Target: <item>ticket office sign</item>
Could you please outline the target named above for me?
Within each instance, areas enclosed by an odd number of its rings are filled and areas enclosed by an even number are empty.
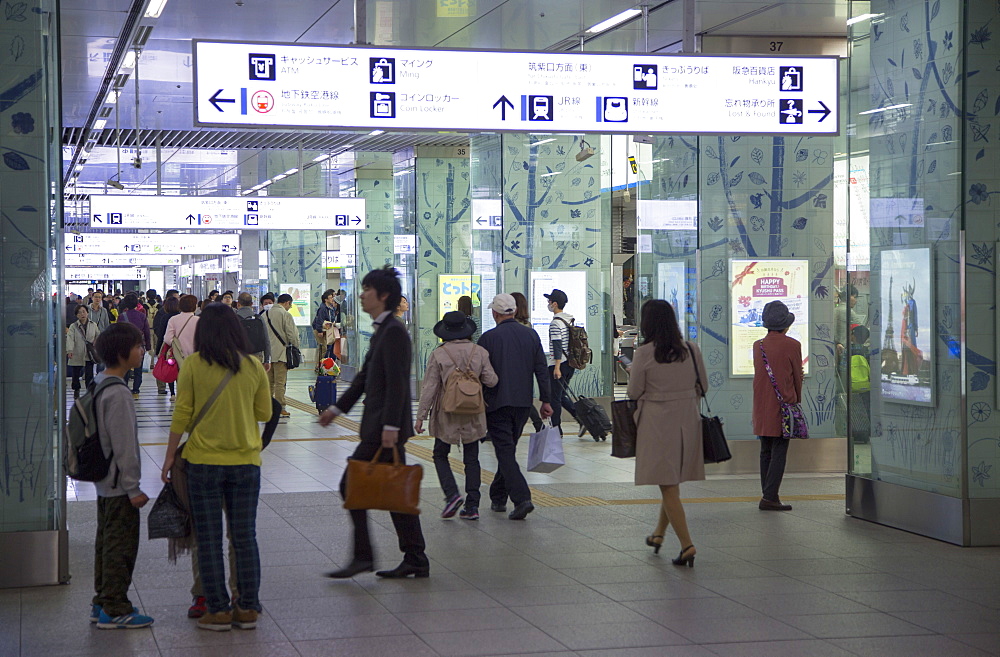
[[[803,367],[806,374],[809,370],[809,269],[807,260],[742,260],[732,259],[730,263],[730,334],[731,376],[754,376],[753,353],[753,343],[767,335],[767,329],[763,327],[762,316],[764,306],[771,301],[781,300],[796,317],[787,334],[802,343]]]
[[[837,57],[622,54],[489,51],[224,42],[194,40],[194,123],[199,126],[322,127],[405,130],[637,133],[838,135],[839,64]]]
[[[299,230],[352,231],[365,229],[365,198],[334,198],[179,196],[91,195],[90,226],[97,228],[147,229],[225,230]]]

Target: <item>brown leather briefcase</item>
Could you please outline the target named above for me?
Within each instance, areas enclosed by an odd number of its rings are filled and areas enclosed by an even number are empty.
[[[400,461],[398,448],[393,447],[393,463],[378,461],[383,448],[379,447],[371,461],[349,459],[347,467],[346,493],[343,508],[351,510],[379,510],[416,515],[420,514],[419,503],[419,494],[422,477],[422,465],[403,465]]]

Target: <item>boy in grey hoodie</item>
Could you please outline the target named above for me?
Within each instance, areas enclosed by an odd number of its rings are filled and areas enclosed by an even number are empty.
[[[141,472],[136,413],[132,396],[124,382],[126,372],[141,365],[145,349],[143,334],[137,327],[128,323],[115,323],[97,337],[94,345],[107,368],[94,381],[99,384],[107,378],[118,378],[122,385],[109,385],[96,399],[96,413],[103,451],[111,460],[108,476],[96,483],[98,516],[95,552],[95,595],[93,599],[90,619],[100,629],[131,629],[152,625],[153,619],[138,613],[129,600],[127,593],[131,583],[138,550],[140,519],[139,510],[150,500],[139,487]]]

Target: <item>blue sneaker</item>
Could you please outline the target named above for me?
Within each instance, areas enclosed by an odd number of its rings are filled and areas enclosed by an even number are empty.
[[[139,614],[134,607],[132,613],[114,617],[110,617],[102,608],[97,625],[97,629],[135,629],[147,627],[153,624],[154,620],[150,617]]]
[[[100,605],[92,604],[89,621],[90,623],[95,624],[99,621],[102,608]]]

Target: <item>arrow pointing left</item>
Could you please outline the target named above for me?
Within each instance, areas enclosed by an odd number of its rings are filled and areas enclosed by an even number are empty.
[[[223,93],[223,89],[219,89],[208,101],[220,112],[224,111],[222,107],[220,107],[219,103],[235,103],[235,99],[227,99],[218,97]]]

